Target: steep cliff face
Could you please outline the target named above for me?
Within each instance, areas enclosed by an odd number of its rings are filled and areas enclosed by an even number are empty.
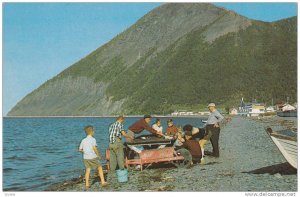
[[[297,17],[273,23],[265,23],[257,21],[253,21],[229,11],[205,3],[170,3],[161,6],[148,13],[127,30],[117,36],[109,42],[47,82],[20,101],[9,113],[10,116],[75,115],[106,115],[122,113],[131,114],[168,112],[174,110],[176,106],[191,105],[213,101],[221,104],[225,104],[243,96],[249,99],[256,98],[264,101],[272,98],[277,99],[287,96],[296,98],[297,86]],[[280,80],[284,75],[285,83]]]
[[[230,32],[235,32],[248,26],[251,25],[251,21],[243,17],[237,15],[232,12],[216,7],[210,4],[202,3],[173,3],[169,4],[165,4],[148,13],[127,30],[114,38],[113,40],[104,46],[98,49],[93,53],[98,62],[104,65],[112,59],[112,58],[121,56],[127,66],[131,66],[135,62],[142,56],[149,55],[149,49],[156,48],[158,52],[162,51],[184,35],[196,28],[207,26],[207,30],[204,35],[208,41],[212,41],[218,37]]]
[[[105,91],[108,84],[103,82],[95,83],[90,79],[86,77],[79,77],[75,78],[67,77],[65,78],[58,78],[47,83],[30,95],[24,98],[14,109],[19,112],[17,116],[26,116],[30,115],[39,116],[76,116],[80,115],[85,116],[96,116],[100,114],[109,114],[120,111],[122,106],[123,100],[112,102],[111,99],[105,96]]]

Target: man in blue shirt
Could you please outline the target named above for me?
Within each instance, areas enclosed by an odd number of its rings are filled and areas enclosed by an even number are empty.
[[[199,141],[201,149],[202,149],[202,155],[204,155],[204,145],[208,142],[206,141],[210,140],[213,148],[213,156],[218,157],[219,157],[219,141],[220,129],[220,125],[221,121],[225,118],[216,110],[216,107],[214,103],[210,103],[208,106],[208,108],[211,113],[209,117],[208,118],[206,125],[206,133],[205,137],[201,140]]]
[[[205,129],[205,133],[202,128],[196,128],[189,124],[184,126],[183,129],[186,132],[192,132],[193,137],[198,138],[200,138],[199,144],[201,149],[202,157],[200,161],[201,164],[205,164],[204,157],[204,147],[208,140],[210,140],[213,148],[213,152],[212,156],[217,157],[219,157],[219,143],[220,125],[221,121],[225,118],[216,110],[214,103],[209,103],[208,108],[211,113],[209,117],[208,118]]]

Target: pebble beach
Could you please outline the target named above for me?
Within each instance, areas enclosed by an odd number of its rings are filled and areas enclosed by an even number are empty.
[[[291,119],[280,118],[276,116],[270,117],[260,117],[252,118],[236,116],[232,118],[227,124],[222,126],[220,137],[220,157],[216,158],[209,156],[205,157],[206,165],[196,164],[188,168],[177,168],[170,165],[150,168],[143,171],[136,170],[131,168],[128,174],[129,180],[127,183],[118,183],[116,178],[111,180],[109,186],[103,188],[99,184],[99,180],[95,175],[91,179],[92,184],[89,191],[122,191],[126,192],[143,191],[190,191],[207,192],[211,191],[218,192],[224,191],[233,192],[267,192],[274,191],[297,192],[297,170],[290,166],[265,131],[266,126],[271,126],[273,130],[289,128],[295,130],[297,127],[297,118]],[[46,191],[84,191],[84,182],[83,175],[77,178],[50,186]],[[211,152],[211,144],[208,142],[206,150]]]

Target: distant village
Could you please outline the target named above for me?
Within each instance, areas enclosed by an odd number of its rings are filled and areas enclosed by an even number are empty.
[[[277,104],[269,106],[263,103],[260,103],[256,102],[256,100],[250,103],[245,103],[242,98],[241,102],[239,107],[233,107],[225,111],[219,110],[222,114],[226,113],[230,115],[238,115],[250,117],[261,116],[272,115],[276,115],[286,117],[297,117],[297,103],[289,104],[288,102],[284,103]],[[207,116],[211,113],[209,111],[195,112],[188,111],[184,110],[179,110],[172,113],[171,112],[171,116]]]

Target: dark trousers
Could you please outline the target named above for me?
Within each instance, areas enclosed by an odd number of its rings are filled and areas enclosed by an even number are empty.
[[[220,127],[213,127],[213,125],[207,125],[206,127],[206,131],[207,133],[211,132],[210,142],[211,142],[213,149],[213,156],[218,157],[219,157],[220,153],[219,155],[219,139],[220,131]]]

